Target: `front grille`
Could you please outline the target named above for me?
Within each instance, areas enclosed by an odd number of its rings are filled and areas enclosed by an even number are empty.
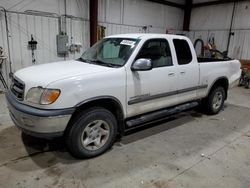
[[[14,95],[15,95],[18,100],[23,100],[24,96],[24,93],[25,87],[24,83],[23,83],[16,78],[13,77],[12,79],[12,83],[11,90]]]

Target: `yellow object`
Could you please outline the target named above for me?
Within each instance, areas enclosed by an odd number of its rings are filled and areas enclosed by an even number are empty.
[[[106,27],[98,25],[97,35],[97,39],[98,41],[104,38],[105,36],[105,31]]]
[[[45,89],[41,102],[43,104],[50,104],[56,101],[60,94],[60,90],[54,89],[47,89],[46,91]]]

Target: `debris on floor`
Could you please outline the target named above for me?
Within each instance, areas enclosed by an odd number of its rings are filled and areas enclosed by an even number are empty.
[[[246,133],[245,136],[249,137],[250,139],[250,131]]]

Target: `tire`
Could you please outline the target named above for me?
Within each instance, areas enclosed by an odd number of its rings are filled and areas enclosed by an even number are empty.
[[[204,104],[206,108],[206,112],[210,115],[218,114],[221,110],[223,107],[225,99],[225,89],[223,87],[219,86],[217,87],[216,87],[211,91],[206,99],[205,98]]]
[[[71,154],[73,156],[80,159],[87,158],[95,157],[102,154],[110,148],[113,144],[117,134],[117,121],[113,114],[109,111],[103,108],[95,107],[96,108],[91,108],[78,114],[74,119],[66,131],[66,143],[68,150]]]

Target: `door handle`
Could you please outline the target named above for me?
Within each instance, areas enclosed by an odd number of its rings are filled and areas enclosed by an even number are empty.
[[[171,77],[175,76],[175,73],[170,73],[167,75]]]
[[[186,73],[187,72],[183,71],[179,73],[182,75]]]

